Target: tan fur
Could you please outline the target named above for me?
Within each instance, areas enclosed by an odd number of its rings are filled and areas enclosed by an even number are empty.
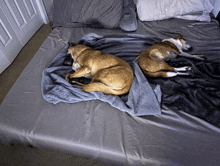
[[[155,77],[167,77],[176,76],[177,74],[186,75],[188,74],[186,72],[185,74],[177,72],[178,68],[177,69],[176,67],[177,71],[164,61],[165,60],[169,58],[176,58],[176,56],[181,55],[179,56],[191,57],[199,59],[202,59],[202,56],[196,55],[192,55],[182,52],[182,50],[180,51],[178,47],[173,43],[165,40],[166,41],[160,42],[148,48],[142,52],[141,53],[138,59],[138,64],[146,76]],[[174,39],[179,41],[182,45],[183,46],[188,46],[182,36],[183,35],[177,35]],[[186,67],[183,69],[187,69],[184,71],[186,71],[191,68],[190,67]],[[170,75],[167,74],[169,73]]]
[[[168,45],[166,45],[161,42],[156,44],[151,47],[150,47],[141,53],[139,58],[138,60],[138,64],[143,71],[145,75],[151,76],[154,77],[167,77],[166,73],[162,72],[165,71],[169,71],[176,72],[171,66],[166,63],[163,59],[167,59],[168,57],[167,51],[172,52],[176,52],[176,50],[174,50]]]
[[[129,64],[125,61],[115,56],[110,54],[106,54],[100,51],[96,50],[84,45],[77,45],[69,48],[67,53],[72,55],[74,60],[73,67],[76,71],[72,74],[67,74],[65,79],[68,81],[73,78],[82,77],[90,78],[93,80],[87,85],[80,86],[81,89],[87,92],[95,91],[99,91],[110,94],[119,95],[125,94],[129,92],[133,79],[133,71]]]

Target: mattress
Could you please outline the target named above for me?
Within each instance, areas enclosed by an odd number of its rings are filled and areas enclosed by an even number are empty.
[[[133,116],[117,109],[105,102],[98,100],[85,101],[72,104],[61,102],[57,104],[53,104],[46,101],[42,96],[41,87],[42,74],[43,70],[47,68],[54,58],[67,46],[68,42],[73,42],[77,43],[83,36],[89,33],[95,33],[99,35],[125,34],[129,33],[118,29],[76,28],[68,28],[56,27],[46,39],[34,57],[22,73],[7,95],[0,107],[0,138],[4,143],[21,144],[26,144],[34,147],[52,149],[58,151],[118,165],[220,165],[220,128],[198,117],[192,115],[182,110],[173,109],[163,104],[161,106],[162,110],[161,114],[144,116]],[[182,34],[193,48],[192,53],[205,54],[208,60],[220,62],[220,30],[216,21],[206,22],[199,22],[180,19],[173,19],[150,22],[138,22],[138,29],[133,33],[157,37],[163,39],[172,37],[178,33]]]

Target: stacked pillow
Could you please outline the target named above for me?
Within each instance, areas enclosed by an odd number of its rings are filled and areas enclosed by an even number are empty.
[[[175,17],[185,19],[201,21],[210,21],[210,14],[214,7],[214,0],[61,0],[53,0],[53,8],[52,19],[53,27],[81,27],[104,28],[110,28],[108,29],[120,28],[125,31],[135,31],[137,28],[137,14],[141,21],[153,21],[167,19]]]
[[[137,10],[138,16],[141,21],[150,21],[161,20],[175,17],[180,18],[192,20],[203,21],[210,21],[210,17],[209,15],[213,9],[214,0],[137,0],[136,4],[137,6]]]
[[[137,19],[136,20],[135,4],[133,10],[128,8],[125,3],[121,0],[61,0],[54,0],[53,4],[53,8],[52,21],[54,27],[81,27],[104,28],[121,28],[126,31],[132,31],[136,30],[134,23]],[[131,1],[134,5],[133,0]]]

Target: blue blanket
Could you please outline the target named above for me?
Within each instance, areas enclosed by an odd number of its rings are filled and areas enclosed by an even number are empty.
[[[159,85],[150,85],[137,64],[137,58],[141,51],[154,44],[160,41],[160,39],[152,37],[141,35],[115,35],[101,36],[91,33],[84,36],[78,43],[86,45],[92,47],[93,49],[100,50],[106,53],[112,54],[121,58],[128,62],[132,67],[134,71],[134,79],[130,90],[128,94],[120,96],[113,95],[107,94],[100,92],[85,92],[76,86],[69,83],[65,80],[65,75],[68,73],[73,73],[71,66],[66,66],[62,64],[66,56],[66,52],[69,46],[67,46],[57,55],[49,66],[43,71],[42,78],[42,93],[45,100],[51,103],[56,104],[60,102],[73,103],[82,102],[80,101],[98,100],[96,99],[109,103],[113,107],[126,112],[132,115],[139,116],[161,114],[161,108],[160,106],[161,102],[161,91]]]

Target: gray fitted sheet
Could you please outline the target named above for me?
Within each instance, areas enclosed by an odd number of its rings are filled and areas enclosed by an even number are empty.
[[[41,86],[42,72],[51,62],[58,53],[66,46],[68,41],[72,42],[76,42],[82,38],[85,34],[92,32],[101,35],[126,33],[120,30],[81,28],[55,28],[47,38],[36,54],[11,89],[0,107],[0,139],[6,143],[19,143],[31,145],[40,148],[46,148],[98,160],[105,162],[123,165],[220,165],[220,129],[210,124],[205,121],[180,110],[172,110],[162,105],[162,115],[156,115],[137,117],[128,114],[112,107],[107,103],[97,100],[82,102],[73,104],[61,103],[54,105],[44,100],[41,93]],[[177,33],[181,33],[189,42],[194,48],[193,52],[204,54],[210,59],[220,62],[220,29],[215,22],[206,23],[189,21],[178,19],[160,21],[145,23],[138,23],[138,28],[135,34],[141,34],[163,38],[173,37]],[[214,56],[213,51],[217,53]]]

